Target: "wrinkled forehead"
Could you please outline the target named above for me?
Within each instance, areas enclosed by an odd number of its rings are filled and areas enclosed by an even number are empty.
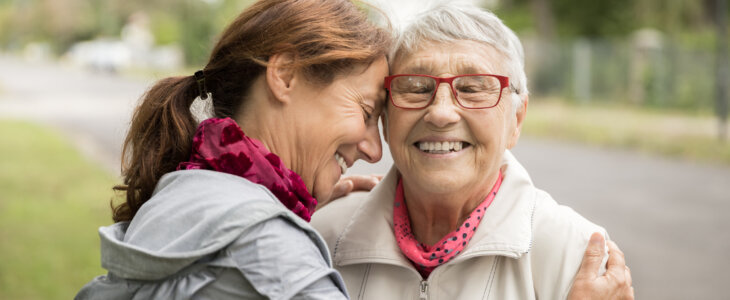
[[[393,56],[390,63],[390,74],[423,74],[437,76],[444,74],[458,75],[471,74],[491,74],[506,75],[506,55],[491,45],[481,42],[466,40],[460,40],[451,42],[424,42],[410,50],[402,49]]]

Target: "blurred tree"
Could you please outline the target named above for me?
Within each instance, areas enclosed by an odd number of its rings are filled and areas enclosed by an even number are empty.
[[[537,28],[537,33],[539,38],[545,40],[553,40],[555,33],[555,24],[552,5],[552,0],[533,0],[531,6],[534,16],[536,20]]]
[[[520,14],[528,14],[532,16],[533,22],[537,34],[545,38],[583,36],[589,37],[606,36],[625,34],[635,27],[636,21],[632,19],[633,0],[593,1],[563,0],[502,0],[500,7],[496,9],[501,16],[505,12],[507,17],[506,23],[511,24],[509,17],[515,14],[514,10],[518,10]],[[512,28],[518,31],[525,28]]]
[[[715,21],[718,40],[716,60],[716,109],[719,122],[718,127],[718,138],[724,143],[727,138],[728,96],[728,78],[730,74],[728,69],[730,65],[728,54],[727,5],[726,0],[715,0],[715,10],[716,14]]]
[[[562,0],[552,0],[554,13],[559,16],[558,31],[564,35],[573,36],[582,36],[592,38],[602,36],[609,36],[624,35],[636,27],[636,20],[632,18],[631,14],[633,5],[635,0],[588,1]]]
[[[157,44],[179,43],[183,48],[187,63],[196,65],[205,61],[216,34],[246,7],[255,0],[32,0],[0,0],[0,49],[11,47],[17,50],[31,42],[48,42],[58,54],[64,53],[73,43],[98,37],[118,37],[122,28],[132,14],[139,11],[145,12],[151,19],[151,28]]]
[[[603,37],[623,36],[638,28],[647,27],[653,27],[665,32],[694,31],[712,26],[714,0],[693,1],[687,0],[622,0],[600,1],[562,0],[501,0],[495,10],[505,21],[512,28],[518,31],[534,29],[538,34],[566,38],[581,36],[590,38]],[[531,21],[521,20],[526,16],[530,17]]]

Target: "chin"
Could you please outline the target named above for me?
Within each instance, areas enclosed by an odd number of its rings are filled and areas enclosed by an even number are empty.
[[[418,176],[418,180],[414,180],[420,183],[417,185],[432,193],[440,194],[457,193],[465,187],[463,187],[464,181],[459,179],[462,178],[459,174],[447,174],[442,174],[435,176]]]
[[[322,180],[320,184],[315,184],[312,191],[312,196],[319,202],[328,201],[332,195],[335,184],[338,180],[332,180],[328,178],[322,178],[323,182]],[[325,182],[329,184],[321,184]],[[330,185],[329,182],[333,182]]]

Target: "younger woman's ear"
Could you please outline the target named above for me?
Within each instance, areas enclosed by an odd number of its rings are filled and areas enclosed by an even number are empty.
[[[287,103],[291,101],[292,84],[295,79],[295,70],[290,67],[294,59],[293,55],[289,53],[280,53],[271,56],[268,61],[268,65],[266,68],[266,80],[268,87],[272,94],[274,99],[275,100]]]

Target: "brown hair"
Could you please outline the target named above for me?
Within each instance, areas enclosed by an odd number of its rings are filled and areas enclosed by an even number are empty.
[[[289,67],[304,74],[314,82],[326,84],[331,82],[335,77],[353,69],[356,64],[369,64],[387,53],[391,37],[387,31],[372,24],[357,6],[348,0],[260,0],[240,14],[223,33],[215,46],[203,71],[207,88],[212,94],[215,117],[233,117],[243,102],[254,79],[265,71],[269,56],[279,53],[292,53],[295,59]],[[199,93],[194,76],[168,78],[158,81],[143,97],[133,116],[130,129],[124,143],[122,172],[125,184],[114,187],[117,191],[127,192],[125,201],[116,206],[112,204],[114,222],[131,220],[143,203],[150,198],[159,179],[165,174],[175,170],[179,163],[188,160],[191,153],[192,139],[197,125],[188,108]]]

